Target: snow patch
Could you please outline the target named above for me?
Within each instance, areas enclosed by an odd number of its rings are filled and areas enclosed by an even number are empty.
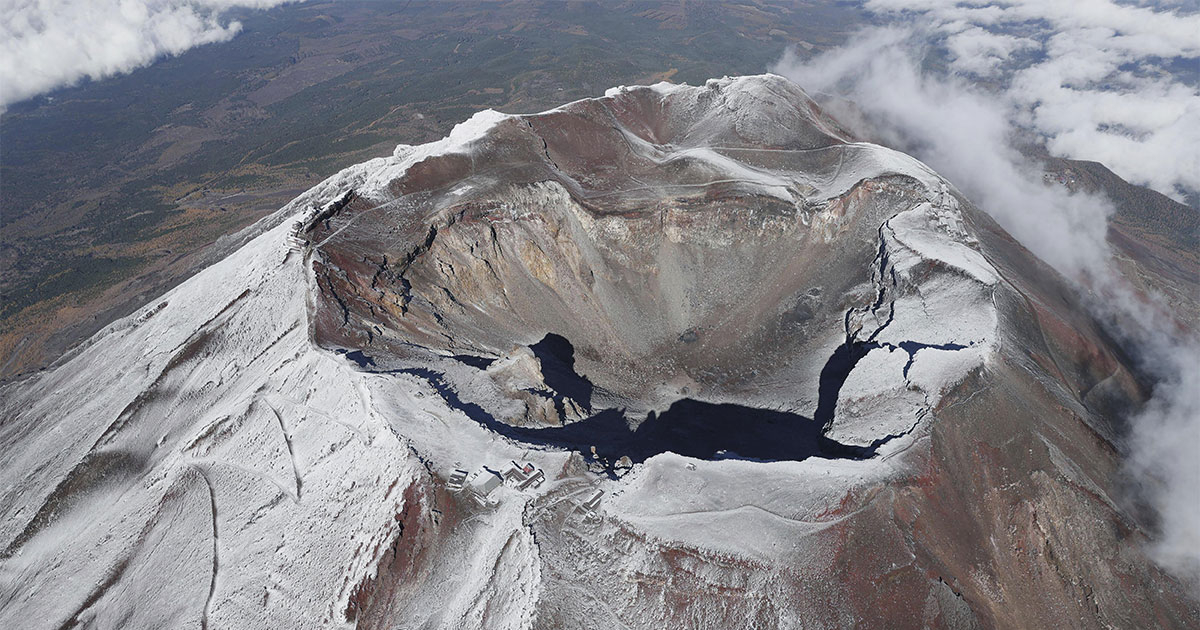
[[[1000,275],[974,247],[974,240],[967,234],[958,204],[946,184],[913,159],[886,151],[871,151],[872,157],[876,167],[905,172],[925,184],[927,200],[893,216],[880,227],[880,251],[874,276],[876,287],[875,303],[866,308],[852,310],[847,316],[847,332],[856,344],[867,344],[871,349],[850,371],[840,390],[828,436],[844,443],[862,446],[883,443],[912,432],[946,391],[986,361],[998,344],[999,316],[992,297]]]
[[[755,462],[732,459],[712,461],[699,460],[665,452],[649,459],[614,486],[604,509],[606,517],[620,521],[668,545],[677,546],[681,544],[747,559],[786,563],[789,557],[805,557],[808,563],[814,554],[834,553],[821,534],[848,516],[839,512],[842,499],[856,488],[884,481],[899,470],[889,462],[878,460],[855,461],[812,458],[801,461]]]
[[[403,176],[410,167],[430,157],[454,154],[465,154],[470,152],[472,144],[484,138],[499,123],[514,116],[489,109],[476,112],[470,119],[456,125],[447,137],[436,141],[416,146],[402,144],[397,146],[390,158],[385,158],[385,162],[374,165],[358,190],[359,194],[376,201],[383,202],[388,200],[387,186],[393,181]]]

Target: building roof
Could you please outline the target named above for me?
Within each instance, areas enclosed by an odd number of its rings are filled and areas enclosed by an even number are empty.
[[[493,472],[489,471],[480,471],[470,482],[471,489],[478,494],[482,495],[486,495],[490,493],[502,484],[502,480],[500,476]]]

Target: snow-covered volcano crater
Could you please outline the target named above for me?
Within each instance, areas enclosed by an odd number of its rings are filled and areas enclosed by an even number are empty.
[[[998,525],[942,531],[959,513],[923,525],[921,512],[946,513],[935,500],[973,478],[927,446],[939,414],[968,414],[979,403],[999,418],[1019,400],[1053,418],[1079,408],[1057,383],[1075,378],[1068,362],[1033,322],[1069,320],[1095,358],[1112,356],[1036,284],[1011,284],[1026,254],[922,163],[882,147],[851,141],[800,89],[777,76],[619,89],[534,116],[479,113],[444,139],[344,170],[288,205],[246,246],[90,340],[46,373],[3,389],[0,624],[7,627],[323,627],[550,628],[581,619],[630,626],[788,627],[801,618],[840,622],[876,611],[855,579],[899,590],[945,626],[973,612],[932,569],[893,573],[896,566],[954,567],[930,557],[961,542],[975,553]],[[488,480],[514,461],[543,472],[546,483],[494,489]],[[1005,385],[979,398],[954,394],[991,369]],[[447,484],[457,467],[475,473],[466,483],[489,497],[478,502]],[[1002,338],[1032,347],[1031,359],[1003,353]],[[1110,357],[1111,383],[1124,383],[1121,364]],[[901,478],[914,489],[907,494],[884,489]]]
[[[396,155],[366,167],[362,184],[300,225],[319,285],[314,333],[317,344],[363,352],[378,367],[428,363],[431,355],[474,356],[495,384],[449,367],[449,388],[472,391],[483,416],[514,425],[566,425],[604,409],[626,409],[635,417],[653,410],[656,428],[697,414],[677,410],[663,421],[674,402],[737,404],[791,413],[788,430],[816,434],[827,428],[853,446],[869,447],[907,430],[937,395],[983,361],[997,334],[991,292],[998,276],[978,250],[958,200],[949,185],[913,159],[878,146],[853,142],[792,83],[771,75],[711,81],[701,87],[666,85],[625,88],[537,115],[478,114],[438,144],[397,148]],[[617,438],[589,434],[607,423],[595,419],[569,430],[542,431],[544,439],[595,445]],[[660,429],[645,428],[608,447],[606,456],[658,452],[645,444]],[[762,425],[742,410],[727,410],[742,432]],[[783,451],[758,452],[743,439],[740,455],[777,460]],[[536,352],[547,338],[566,348],[558,357]],[[663,449],[700,455],[717,447],[715,442],[693,452],[680,443]],[[670,427],[672,434],[698,435],[697,427]],[[709,426],[722,414],[705,406]],[[536,442],[535,431],[510,432]]]

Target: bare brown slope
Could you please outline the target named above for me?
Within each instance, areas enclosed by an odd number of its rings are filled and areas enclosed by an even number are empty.
[[[1107,239],[1114,249],[1125,277],[1144,293],[1163,297],[1182,320],[1193,322],[1200,318],[1200,209],[1182,204],[1158,192],[1126,182],[1103,165],[1096,162],[1044,157],[1050,175],[1070,189],[1102,194],[1112,201],[1115,212],[1110,218]]]

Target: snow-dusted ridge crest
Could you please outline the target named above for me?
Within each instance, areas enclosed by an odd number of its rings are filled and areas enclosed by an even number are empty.
[[[454,126],[447,137],[420,145],[398,144],[391,156],[376,158],[345,168],[316,185],[285,206],[279,214],[309,213],[311,217],[324,207],[351,190],[378,203],[390,201],[393,197],[387,189],[388,184],[404,176],[410,167],[428,158],[453,154],[470,154],[473,145],[486,137],[500,122],[561,111],[579,103],[609,101],[629,92],[648,91],[661,97],[686,93],[698,96],[714,92],[724,95],[730,109],[746,104],[735,101],[756,98],[756,94],[769,92],[771,84],[779,82],[791,83],[777,75],[759,75],[712,79],[700,87],[662,82],[648,86],[620,86],[608,89],[603,97],[585,99],[531,115],[507,114],[490,109],[481,110],[465,121]],[[897,165],[909,162],[902,173],[928,181],[938,177],[927,167],[904,154],[897,154]],[[823,125],[824,131],[842,138],[846,132]],[[886,151],[890,150],[867,143],[860,143]],[[274,214],[268,221],[278,221]]]
[[[652,146],[655,163],[669,164],[683,156],[740,193],[783,201],[796,212],[783,231],[825,248],[846,236],[852,218],[884,212],[865,248],[878,251],[859,298],[815,344],[870,343],[837,396],[829,434],[853,445],[881,444],[875,459],[756,462],[733,459],[706,461],[665,453],[647,459],[621,480],[592,475],[577,454],[503,438],[452,406],[420,374],[364,370],[313,341],[314,315],[322,291],[312,271],[321,243],[296,244],[296,221],[303,231],[352,194],[379,206],[403,200],[393,189],[415,166],[443,155],[473,156],[480,145],[497,140],[502,122],[525,119],[488,110],[455,127],[449,137],[344,169],[294,200],[263,223],[274,225],[229,256],[92,338],[69,359],[43,374],[5,388],[0,436],[0,549],[0,627],[349,627],[369,615],[398,614],[413,628],[525,628],[536,625],[548,562],[561,563],[576,538],[600,545],[639,537],[757,562],[798,561],[808,553],[833,553],[821,534],[836,522],[826,515],[851,491],[904,472],[904,457],[890,457],[914,445],[943,392],[983,366],[996,347],[998,319],[992,295],[1000,276],[981,253],[951,187],[914,159],[876,145],[849,142],[815,113],[807,121],[832,139],[826,146],[778,150],[813,160],[837,153],[836,169],[808,175],[765,161],[741,161],[739,149]],[[695,143],[735,122],[745,135],[760,133],[756,102],[799,92],[781,77],[727,77],[699,87],[664,85],[612,89],[594,105],[650,95],[714,118],[688,132]],[[445,491],[445,475],[455,467],[501,466],[512,460],[534,462],[552,480],[536,491],[500,490],[501,506],[481,511]],[[616,230],[615,219],[586,212],[570,182],[516,187],[596,235]],[[554,536],[536,536],[540,515],[580,502],[596,488],[608,491],[600,525],[569,512]],[[612,604],[637,609],[637,597],[583,558],[581,574],[623,594]],[[814,404],[820,365],[795,368],[797,403]],[[629,576],[639,568],[636,553],[619,560]],[[880,195],[892,195],[904,207],[885,211]],[[399,584],[385,606],[379,584]],[[708,492],[695,492],[698,474]]]

